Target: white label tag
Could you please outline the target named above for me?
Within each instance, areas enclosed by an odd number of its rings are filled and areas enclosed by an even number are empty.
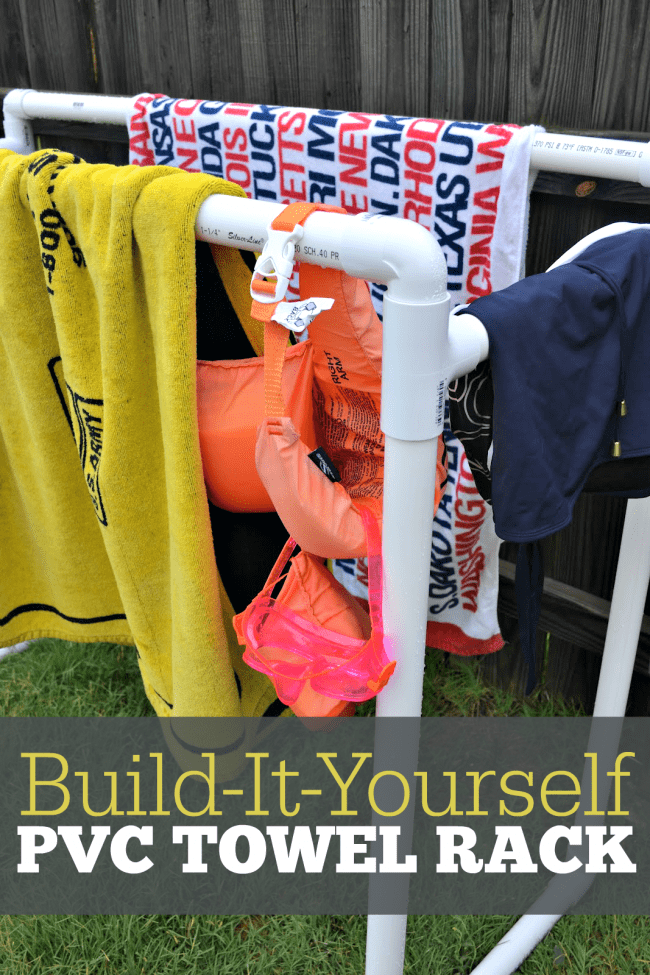
[[[447,387],[447,380],[440,380],[438,384],[437,394],[436,415],[436,424],[442,429],[444,421],[445,409],[445,395]]]
[[[330,309],[334,303],[334,299],[318,297],[314,297],[301,301],[279,303],[271,319],[277,322],[296,333],[301,333],[314,319],[321,311]]]

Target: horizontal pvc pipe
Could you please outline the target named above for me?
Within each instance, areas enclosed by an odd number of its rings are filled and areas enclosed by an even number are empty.
[[[448,339],[449,343],[449,381],[460,377],[470,372],[477,366],[479,362],[487,358],[489,353],[489,339],[484,324],[475,316],[467,313],[462,315],[451,315],[449,319]]]
[[[626,181],[638,182],[645,186],[650,186],[650,144],[583,136],[567,136],[555,133],[540,133],[533,142],[530,165],[531,169],[595,176]]]
[[[45,118],[72,121],[121,125],[127,125],[134,99],[129,97],[51,92],[42,92],[29,89],[15,89],[4,98],[3,109],[5,115],[10,114],[23,119]]]
[[[22,652],[28,648],[30,641],[24,641],[14,645],[2,648],[0,648],[0,659],[16,653]]]
[[[446,265],[441,250],[432,234],[416,223],[398,218],[364,214],[355,216],[315,211],[305,224],[303,237],[296,245],[296,260],[341,269],[354,276],[391,285],[391,295],[394,299],[417,303],[442,300],[446,293]],[[284,209],[283,205],[229,196],[211,196],[202,204],[197,215],[196,232],[200,239],[254,251],[261,250],[266,240],[268,224]]]
[[[569,136],[556,133],[540,133],[533,143],[530,166],[532,170],[544,170],[595,176],[640,183],[650,187],[650,144],[584,136]],[[102,95],[82,95],[70,93],[55,93],[15,89],[10,95],[18,94],[19,104],[17,108],[5,99],[5,115],[12,113],[16,119],[51,118],[75,121],[101,122],[107,124],[127,124],[134,98]]]

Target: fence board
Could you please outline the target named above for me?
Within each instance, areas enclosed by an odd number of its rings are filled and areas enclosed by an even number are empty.
[[[241,0],[239,7],[240,46],[243,82],[240,99],[245,102],[271,104],[276,102],[276,92],[271,80],[271,64],[273,56],[266,41],[266,27],[264,9],[256,0]]]
[[[544,580],[544,605],[541,618],[541,628],[554,632],[571,643],[597,654],[602,654],[611,602],[548,577]],[[500,611],[513,619],[517,616],[514,584],[515,566],[501,558],[500,563],[501,582],[500,591]],[[646,613],[643,618],[635,670],[645,675],[650,675],[650,617]]]
[[[482,40],[476,24],[467,14],[459,0],[450,0],[449,4],[437,4],[433,6],[431,31],[429,38],[431,49],[428,110],[424,113],[439,118],[464,118],[465,85],[467,64],[464,55],[464,45],[467,36],[469,44],[473,42],[478,46]]]
[[[360,73],[358,60],[359,42],[359,6],[346,0],[331,0],[326,4],[319,0],[304,0],[299,6],[299,13],[296,19],[297,67],[296,75],[297,87],[294,101],[285,103],[309,107],[342,110],[362,110],[360,95]],[[277,54],[281,58],[282,44],[281,38]],[[323,44],[323,38],[331,38],[329,45]]]
[[[2,15],[2,35],[0,39],[0,78],[9,79],[9,83],[14,87],[29,87],[30,74],[25,42],[25,35],[20,10],[19,0],[4,0]]]
[[[270,88],[271,96],[276,104],[292,106],[302,106],[305,100],[299,81],[300,66],[304,64],[306,70],[310,58],[313,54],[313,49],[299,50],[297,32],[297,18],[293,3],[274,3],[264,9],[265,29],[265,38],[269,53],[268,60]],[[321,38],[321,43],[329,53],[332,49],[331,40],[328,36],[326,43]]]
[[[137,0],[95,0],[98,47],[103,90],[113,94],[132,95],[144,91],[158,92],[183,97],[220,98],[237,101],[244,101],[241,93],[244,82],[240,40],[241,32],[237,6],[224,0],[189,0],[181,5],[169,0]]]
[[[571,3],[561,0],[513,0],[513,12],[509,82],[510,95],[509,108],[510,121],[522,124],[537,123],[586,128],[597,123],[592,118],[592,94],[595,76],[600,0]]]
[[[618,204],[650,204],[650,189],[634,183],[565,174],[540,172],[535,181],[533,192],[564,196],[582,200],[584,204],[590,205],[598,199]],[[613,220],[623,219],[619,206],[611,214]],[[639,217],[638,211],[633,211],[637,221]],[[649,212],[645,220],[650,220]],[[585,182],[588,185],[585,192]]]
[[[359,53],[361,108],[366,111],[375,113],[382,112],[394,114],[394,99],[389,98],[388,71],[397,59],[389,54],[388,39],[389,9],[391,13],[391,22],[394,26],[393,35],[396,29],[397,20],[395,15],[398,4],[393,0],[386,3],[362,3],[359,14],[359,34],[360,46]],[[386,107],[379,108],[380,104]]]
[[[152,74],[149,53],[140,43],[140,35],[143,13],[140,7],[137,13],[133,4],[125,0],[95,0],[93,12],[100,92],[118,95],[134,94],[144,89],[145,85],[133,83],[141,79],[135,76],[142,72],[143,66],[148,75]]]
[[[650,111],[650,4],[647,0],[602,0],[602,9],[597,57],[598,71],[594,88],[592,123],[619,129],[647,129]]]
[[[61,3],[54,0],[19,0],[27,62],[29,71],[29,87],[68,91],[92,92],[97,90],[97,83],[93,66],[91,35],[90,0],[78,0],[74,3]]]
[[[517,121],[510,117],[509,100],[509,71],[512,0],[461,0],[463,31],[462,50],[455,52],[462,64],[464,75],[463,105],[457,108],[463,119],[502,122]],[[440,36],[439,43],[444,45],[444,36]],[[452,115],[454,106],[450,103],[450,111]]]
[[[431,22],[432,12],[428,0],[406,0],[402,28],[403,56],[402,62],[403,78],[403,114],[419,117],[426,117],[432,115],[430,92],[432,80],[432,66],[437,55],[434,39],[436,35]],[[445,40],[450,48],[457,34],[452,31]]]

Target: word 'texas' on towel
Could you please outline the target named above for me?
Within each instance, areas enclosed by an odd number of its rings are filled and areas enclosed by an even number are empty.
[[[193,175],[164,167],[90,165],[67,153],[47,149],[25,157],[0,150],[0,220],[3,230],[0,293],[0,540],[4,568],[0,596],[0,642],[4,645],[43,636],[77,641],[136,644],[147,695],[159,716],[262,715],[276,700],[271,683],[245,666],[231,624],[233,611],[217,576],[199,447],[196,414],[195,220],[201,203],[213,193],[243,196],[241,188],[203,174]]]
[[[351,214],[366,212],[415,220],[434,234],[445,254],[452,307],[465,304],[520,280],[527,228],[530,151],[535,128],[313,109],[170,98],[146,93],[134,98],[130,121],[130,160],[139,165],[165,164],[196,172],[203,171],[239,183],[250,198],[286,204],[299,201],[327,203],[344,207]],[[432,526],[427,644],[464,655],[496,651],[503,646],[497,619],[499,541],[495,533],[491,509],[478,492],[464,450],[446,420],[445,435],[449,461],[448,487]],[[336,560],[333,574],[354,594],[367,599],[367,567],[364,560]],[[452,395],[466,402],[470,413],[474,388],[488,379],[487,369],[479,367]],[[381,315],[384,286],[369,283],[376,310]],[[288,296],[300,297],[295,275]]]

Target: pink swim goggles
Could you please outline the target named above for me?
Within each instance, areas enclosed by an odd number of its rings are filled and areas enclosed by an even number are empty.
[[[368,578],[369,612],[372,630],[368,640],[347,636],[308,621],[271,596],[273,589],[287,574],[282,571],[296,546],[292,538],[286,543],[262,591],[243,613],[235,618],[235,627],[241,642],[247,646],[242,657],[247,664],[271,678],[279,698],[290,707],[307,690],[306,682],[315,694],[340,700],[361,702],[372,698],[383,688],[394,671],[395,663],[386,654],[382,615],[382,568],[380,532],[377,521],[366,508],[360,506],[368,545]]]

